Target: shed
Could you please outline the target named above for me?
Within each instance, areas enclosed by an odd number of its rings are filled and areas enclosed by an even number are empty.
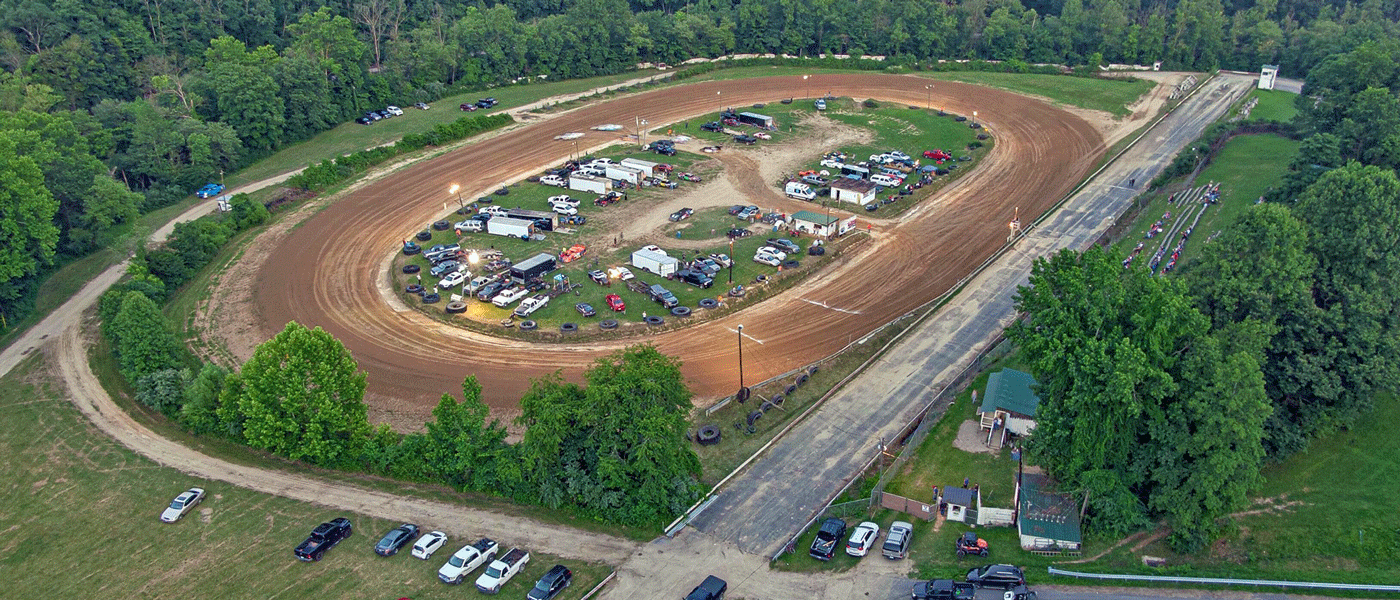
[[[1279,65],[1268,65],[1266,64],[1261,67],[1260,77],[1257,86],[1258,89],[1265,90],[1273,90],[1275,87],[1275,83],[1279,69]]]
[[[975,524],[977,511],[980,506],[980,490],[955,487],[942,487],[941,503],[946,504],[946,520]]]
[[[854,203],[863,205],[872,202],[876,196],[875,192],[876,184],[869,181],[844,178],[835,178],[831,183],[831,198],[841,201]]]
[[[789,226],[795,230],[823,237],[829,237],[836,234],[839,218],[810,211],[803,210],[793,214]]]
[[[606,194],[611,188],[611,181],[607,179],[595,177],[578,173],[574,173],[569,176],[568,185],[569,189],[580,191],[587,191],[599,194]]]
[[[659,163],[633,158],[625,158],[621,160],[621,165],[641,171],[645,177],[653,177],[657,175],[656,167],[658,167]]]
[[[1017,527],[1022,548],[1034,551],[1079,551],[1082,539],[1077,502],[1071,497],[1058,493],[1054,481],[1044,475],[1026,473],[1021,475],[1017,485]]]
[[[982,428],[987,430],[989,444],[995,441],[998,446],[1006,441],[1007,434],[1025,435],[1035,428],[1035,418],[1040,399],[1032,389],[1037,383],[1030,374],[1012,369],[1003,369],[989,376],[982,404],[978,410]]]

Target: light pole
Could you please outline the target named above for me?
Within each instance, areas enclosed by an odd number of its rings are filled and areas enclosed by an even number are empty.
[[[803,75],[804,84],[804,99],[810,98],[810,84],[807,82],[810,76],[811,75]]]
[[[976,124],[977,122],[978,111],[974,110],[972,114],[973,116],[973,124]]]
[[[449,190],[449,194],[455,194],[459,202],[459,208],[464,207],[464,203],[461,196],[460,191],[460,186],[456,184],[452,184]]]
[[[926,92],[926,110],[931,110],[931,91],[935,85],[930,84],[925,86]]]
[[[729,277],[729,284],[733,284],[733,268],[735,260],[734,255],[734,239],[732,234],[729,239],[729,247],[730,251],[729,256],[729,265],[728,269]]]
[[[635,117],[637,137],[638,139],[639,145],[643,145],[642,132],[642,126],[649,124],[645,119],[641,119],[639,116]]]
[[[738,354],[739,376],[740,388],[735,397],[742,403],[747,400],[749,395],[749,390],[744,386],[743,369],[742,354],[743,324],[737,325],[738,335]]]
[[[719,105],[719,112],[722,113],[723,111],[723,103],[721,99],[722,91],[716,91],[717,98],[717,102]]]

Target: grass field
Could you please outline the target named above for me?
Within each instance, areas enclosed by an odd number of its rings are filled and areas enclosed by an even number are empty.
[[[1031,74],[1020,74],[985,72],[946,72],[933,74],[928,77],[994,87],[1023,94],[1047,98],[1059,104],[1107,112],[1119,118],[1129,115],[1128,106],[1156,86],[1152,81]]]
[[[220,482],[193,479],[129,451],[92,428],[43,374],[48,366],[37,356],[0,381],[0,407],[7,417],[0,421],[0,441],[7,457],[0,469],[11,490],[0,502],[6,528],[0,559],[0,580],[6,581],[6,598],[90,598],[220,597],[237,598],[303,597],[354,598],[450,598],[478,592],[441,584],[434,575],[449,554],[445,549],[428,562],[402,555],[385,559],[374,555],[371,547],[381,534],[399,523],[362,515],[347,515],[308,504],[253,492]],[[337,516],[349,516],[357,529],[354,536],[333,550],[320,563],[300,564],[290,553],[314,525]],[[191,486],[203,486],[210,496],[194,513],[174,525],[162,524],[155,518],[175,494]],[[563,596],[575,600],[610,572],[610,565],[569,563],[577,579]],[[558,559],[536,554],[525,572],[508,584],[503,597],[520,597]],[[444,527],[452,524],[420,523],[423,528]],[[458,546],[467,541],[454,538],[449,542]]]
[[[1256,90],[1251,91],[1249,97],[1259,97],[1259,102],[1251,111],[1248,121],[1271,121],[1283,123],[1289,122],[1297,115],[1298,111],[1294,103],[1298,95],[1293,93],[1276,90]]]

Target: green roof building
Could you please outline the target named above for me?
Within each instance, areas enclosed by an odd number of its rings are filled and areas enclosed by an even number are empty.
[[[1027,473],[1022,475],[1017,487],[1017,526],[1022,549],[1045,552],[1054,551],[1077,551],[1081,549],[1082,539],[1077,503],[1069,496],[1058,493],[1052,480],[1043,475]]]

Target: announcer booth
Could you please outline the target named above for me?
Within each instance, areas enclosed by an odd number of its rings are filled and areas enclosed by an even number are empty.
[[[1275,87],[1275,83],[1279,69],[1279,65],[1263,65],[1261,68],[1260,77],[1257,85],[1258,89],[1265,90],[1273,90]]]

